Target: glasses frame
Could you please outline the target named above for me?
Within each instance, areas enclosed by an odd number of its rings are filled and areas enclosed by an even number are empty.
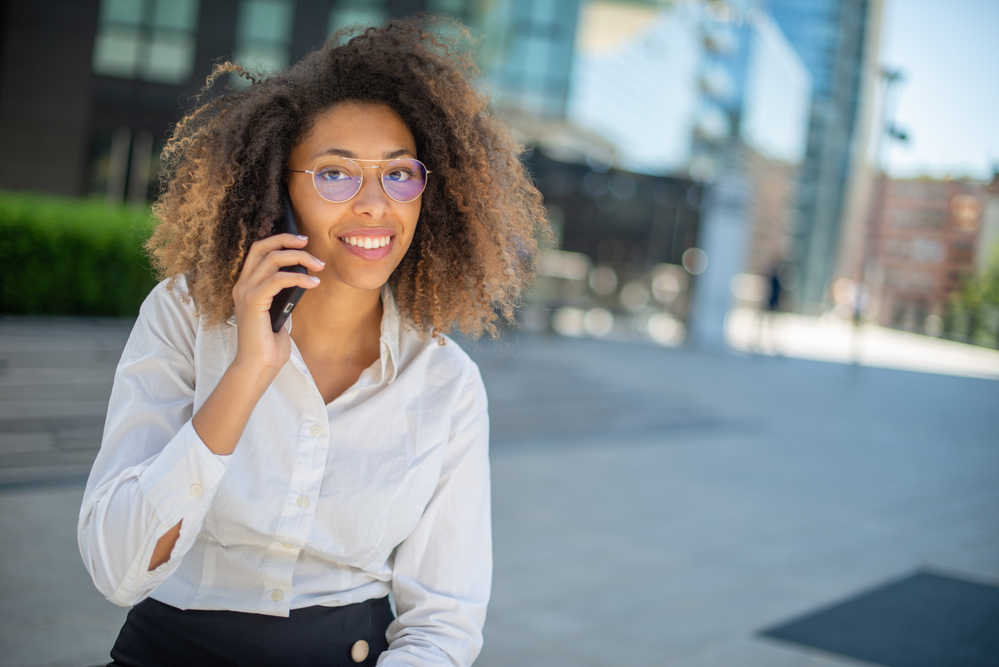
[[[417,196],[408,200],[399,200],[392,196],[385,187],[384,178],[384,169],[391,164],[403,160],[410,160],[419,163],[428,177],[431,172],[420,160],[405,157],[382,160],[351,158],[339,157],[318,162],[312,170],[289,170],[290,173],[303,173],[311,175],[313,185],[318,195],[323,199],[331,203],[346,203],[355,197],[363,187],[364,177],[363,169],[379,168],[380,172],[378,180],[385,195],[397,203],[410,203],[420,198],[425,191],[428,179],[425,179],[423,188]],[[336,160],[340,160],[356,164],[361,174],[357,189],[350,197],[341,201],[330,200],[323,196],[315,179],[315,174],[319,167]],[[361,166],[359,162],[380,162],[385,164],[379,165]]]

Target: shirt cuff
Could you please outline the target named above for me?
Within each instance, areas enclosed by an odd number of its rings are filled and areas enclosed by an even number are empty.
[[[225,472],[232,457],[216,455],[205,445],[189,420],[139,476],[139,484],[145,497],[156,509],[160,515],[169,521],[187,516],[197,505],[212,497]]]

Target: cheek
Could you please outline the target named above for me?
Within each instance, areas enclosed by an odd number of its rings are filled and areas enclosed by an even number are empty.
[[[408,232],[406,241],[407,251],[413,240],[414,239],[420,223],[420,211],[418,208],[411,216],[411,221],[406,226]]]

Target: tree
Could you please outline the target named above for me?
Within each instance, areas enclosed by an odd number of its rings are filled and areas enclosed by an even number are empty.
[[[995,346],[999,348],[999,243],[993,247],[985,271],[965,276],[958,288],[950,294],[948,319],[952,328],[955,321],[964,320],[964,334],[968,342],[973,343],[980,337],[991,341]]]

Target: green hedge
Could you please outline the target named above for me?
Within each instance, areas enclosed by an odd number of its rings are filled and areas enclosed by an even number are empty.
[[[0,192],[0,313],[26,315],[135,316],[143,300],[155,284],[155,278],[141,246],[150,233],[150,211],[144,207],[110,207],[98,199],[74,199],[34,194]]]

